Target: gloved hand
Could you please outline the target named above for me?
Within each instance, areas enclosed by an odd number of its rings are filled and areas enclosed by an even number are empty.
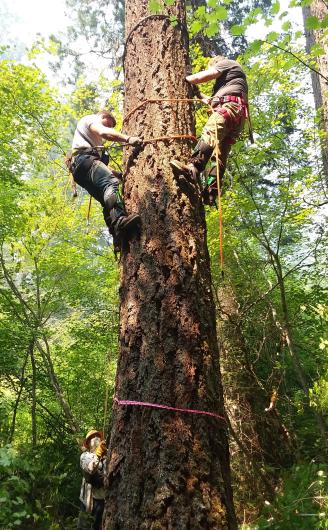
[[[198,99],[202,99],[201,93],[199,87],[196,85],[193,84],[191,85],[192,89],[192,96],[198,98]]]
[[[106,455],[107,451],[107,449],[105,441],[101,441],[98,447],[97,447],[95,452],[98,458],[101,458]]]
[[[132,146],[137,146],[141,145],[143,141],[142,140],[140,137],[134,136],[130,136],[128,139],[127,143]]]
[[[192,75],[192,67],[191,65],[187,65],[186,68],[186,77],[190,75]]]

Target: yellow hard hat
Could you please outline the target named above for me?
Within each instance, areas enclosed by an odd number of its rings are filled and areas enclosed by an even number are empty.
[[[87,448],[91,439],[97,436],[103,439],[103,434],[101,431],[95,430],[90,430],[86,435],[85,439],[84,440],[83,445]]]

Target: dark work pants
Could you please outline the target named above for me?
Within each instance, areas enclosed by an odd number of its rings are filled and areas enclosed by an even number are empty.
[[[93,530],[102,530],[102,520],[104,509],[104,499],[93,499],[93,508],[91,514],[86,513],[84,504],[81,502],[79,518],[78,523],[77,530]]]
[[[109,217],[109,208],[106,204],[107,200],[110,196],[115,196],[116,200],[112,201],[115,206],[115,210],[118,217],[125,214],[124,207],[119,195],[119,181],[105,164],[99,160],[94,160],[91,167],[87,168],[90,157],[87,155],[79,155],[75,158],[75,162],[76,169],[73,173],[74,180],[102,205],[104,217],[107,225],[109,226],[110,222]]]

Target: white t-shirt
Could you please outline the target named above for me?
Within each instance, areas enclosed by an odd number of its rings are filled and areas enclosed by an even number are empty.
[[[92,474],[93,469],[97,465],[98,472],[105,474],[106,470],[106,458],[104,457],[100,459],[93,453],[86,451],[81,454],[80,461],[80,466],[82,470],[86,473]],[[83,477],[80,493],[80,500],[87,506],[87,500],[89,495],[96,499],[105,499],[105,491],[103,487],[99,488],[94,487],[89,484]]]
[[[72,149],[76,149],[82,147],[95,147],[102,146],[104,141],[102,137],[98,134],[90,130],[90,124],[97,123],[101,124],[101,115],[94,114],[85,116],[78,121],[76,129],[74,135],[72,145]],[[83,138],[83,136],[79,133],[83,133],[87,140]]]

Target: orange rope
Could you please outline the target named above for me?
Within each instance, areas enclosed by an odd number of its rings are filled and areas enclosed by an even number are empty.
[[[168,136],[158,137],[150,139],[147,139],[143,140],[143,144],[151,143],[161,141],[179,139],[189,139],[195,141],[197,141],[197,138],[195,136],[191,135],[171,135],[173,136]]]
[[[216,167],[216,173],[218,193],[218,199],[219,221],[219,229],[220,251],[220,264],[222,278],[224,275],[224,263],[223,240],[223,224],[222,211],[221,190],[219,172],[219,147],[217,127],[215,127],[215,135],[216,143],[215,147]]]

